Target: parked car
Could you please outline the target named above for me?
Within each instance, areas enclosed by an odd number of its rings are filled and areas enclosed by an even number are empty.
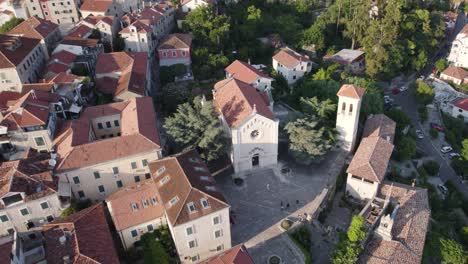
[[[441,151],[443,153],[448,153],[452,151],[453,150],[452,147],[448,146],[442,146]]]
[[[420,130],[419,129],[415,131],[418,139],[424,139],[424,133]]]
[[[407,90],[409,88],[407,86],[403,86],[399,88],[400,92],[403,92]]]
[[[450,159],[454,159],[460,157],[460,154],[458,153],[449,153],[449,157]]]
[[[398,89],[396,88],[392,90],[392,94],[396,95],[400,93],[401,91]]]
[[[449,190],[448,189],[447,187],[442,184],[438,184],[437,187],[440,191],[442,194],[447,195]]]
[[[384,98],[384,102],[385,104],[389,104],[393,103],[394,99],[387,95],[385,95]]]
[[[430,125],[431,128],[435,129],[440,132],[443,132],[444,130],[444,128],[440,125],[436,123],[431,122]]]

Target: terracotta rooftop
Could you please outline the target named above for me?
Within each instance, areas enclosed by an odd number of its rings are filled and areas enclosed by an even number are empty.
[[[15,67],[21,64],[26,57],[40,44],[40,40],[36,38],[31,38],[23,37],[8,35],[0,35],[0,68],[8,68]]]
[[[5,162],[0,163],[0,198],[11,192],[24,193],[24,201],[29,201],[37,199],[57,192],[58,184],[58,178],[53,176],[52,171],[48,163],[50,159],[50,155],[29,150],[26,157],[23,159]]]
[[[147,75],[147,52],[115,52],[113,53],[104,53],[99,55],[97,60],[96,71],[97,75],[106,74],[105,78],[97,76],[96,85],[97,90],[105,94],[112,94],[114,97],[126,91],[130,91],[143,96],[145,95],[145,91]],[[108,73],[114,73],[120,76],[119,78],[108,77]]]
[[[163,38],[158,46],[158,49],[189,49],[191,46],[192,40],[192,36],[189,34],[177,33],[173,33],[175,34],[170,34],[166,36]]]
[[[268,100],[262,93],[248,84],[237,79],[229,78],[230,79],[222,80],[215,84],[214,88],[213,103],[216,110],[220,113],[222,113],[227,123],[231,127],[235,127],[242,123],[247,118],[255,112],[267,118],[274,119],[275,117],[273,113],[268,106]]]
[[[91,34],[93,29],[87,26],[88,25],[79,24],[70,30],[70,32],[66,35],[69,37],[82,38],[86,38]]]
[[[31,91],[32,90],[45,92],[49,92],[48,93],[52,91],[54,87],[54,84],[52,83],[43,82],[39,82],[37,83],[23,84],[22,91],[23,93],[27,93]]]
[[[364,95],[366,90],[363,88],[350,84],[343,84],[337,94],[337,96],[343,96],[352,98],[357,99],[362,99],[362,98]]]
[[[362,139],[360,144],[346,172],[370,181],[381,183],[384,179],[388,164],[394,147],[393,144],[380,137],[368,137]]]
[[[273,60],[275,60],[287,68],[293,68],[297,65],[302,61],[306,62],[311,60],[307,57],[305,56],[300,54],[289,48],[283,48],[277,54],[273,56]]]
[[[6,237],[0,237],[0,259],[7,260],[9,260],[11,256],[12,251],[14,242],[13,241],[13,237],[9,236],[4,236]],[[11,262],[6,262],[9,263]]]
[[[125,23],[135,27],[138,32],[152,32],[152,27],[156,26],[160,20],[164,15],[164,11],[159,8],[156,8],[157,5],[153,6],[148,6],[144,8],[137,12],[127,14],[122,17],[122,19]],[[120,33],[126,34],[131,33],[129,26],[122,29]]]
[[[164,217],[164,207],[158,194],[156,183],[151,179],[129,185],[127,185],[118,191],[109,196],[106,200],[108,206],[114,223],[117,230],[119,231]],[[132,204],[136,205],[138,209],[132,209]],[[146,204],[142,204],[145,199]]]
[[[274,79],[270,77],[266,74],[247,63],[239,60],[235,60],[235,61],[225,68],[225,71],[232,77],[246,83],[251,84],[257,80],[259,78],[264,78],[272,80]]]
[[[49,116],[49,104],[51,103],[58,102],[60,97],[58,95],[36,90],[31,90],[18,99],[10,103],[9,107],[3,114],[4,119],[0,121],[0,125],[6,126],[11,131],[30,126],[36,126],[45,125]]]
[[[426,235],[430,219],[430,209],[428,201],[428,194],[426,189],[416,188],[406,185],[397,183],[385,182],[381,186],[378,196],[383,197],[389,195],[390,199],[394,200],[400,204],[395,217],[392,229],[392,240],[384,240],[375,236],[368,243],[360,257],[359,263],[376,264],[386,263],[405,264],[421,264]]]
[[[80,11],[97,12],[102,13],[100,12],[105,12],[112,6],[113,2],[114,1],[108,0],[85,0],[81,6],[80,9]]]
[[[324,60],[331,60],[340,64],[347,65],[352,63],[357,60],[359,60],[364,57],[364,52],[360,50],[343,49],[336,53],[336,54],[324,56]]]
[[[47,263],[54,264],[64,263],[64,257],[68,256],[71,263],[95,264],[120,263],[118,256],[106,218],[103,205],[99,203],[65,218],[57,220],[49,224],[43,225],[43,233],[45,241],[45,247]],[[63,244],[59,241],[61,236],[66,238]]]
[[[152,32],[152,30],[151,26],[147,23],[149,21],[140,20],[136,20],[138,21],[135,21],[129,26],[122,29],[119,33],[122,34],[130,34],[131,32],[131,27],[135,27],[137,32]]]
[[[61,124],[55,137],[54,142],[57,152],[59,155],[57,170],[62,171],[78,169],[112,160],[114,160],[140,153],[158,150],[160,149],[160,142],[159,133],[156,127],[156,116],[151,97],[140,97],[121,102],[89,107],[85,108],[79,119],[65,122]],[[89,135],[89,131],[93,128],[91,124],[92,119],[108,115],[120,115],[120,120],[121,136],[110,138],[90,140]]]
[[[466,111],[468,111],[468,98],[459,98],[461,99],[457,99],[454,104],[457,107],[462,109]]]
[[[452,66],[450,66],[442,72],[442,74],[458,79],[463,81],[466,76],[467,78],[468,74],[468,71],[467,71],[460,67]]]
[[[95,26],[96,25],[100,22],[102,22],[112,26],[114,22],[114,17],[112,16],[100,16],[88,15],[87,17],[83,19],[83,21],[90,24]]]
[[[68,37],[64,37],[64,38],[60,44],[77,46],[94,48],[95,47],[98,45],[100,40],[96,39],[84,39],[80,37],[76,37],[66,36]]]
[[[15,35],[19,35],[25,37],[32,38],[43,39],[47,37],[58,29],[58,25],[50,21],[41,18],[35,17],[30,17],[10,30],[7,34]]]
[[[254,264],[253,260],[252,259],[244,245],[240,244],[240,245],[235,246],[209,259],[201,262],[200,264]]]
[[[62,72],[49,79],[50,84],[51,83],[60,84],[67,84],[79,82],[84,81],[82,80],[86,77],[80,76],[79,76],[69,73]]]
[[[76,60],[77,56],[75,54],[65,50],[62,50],[58,52],[53,54],[50,59],[52,61],[60,62],[67,65],[71,64]]]
[[[392,143],[395,136],[396,122],[395,122],[384,114],[377,114],[368,117],[365,124],[363,135],[362,137],[380,137]]]
[[[174,226],[180,225],[220,210],[229,207],[225,199],[211,174],[203,161],[194,149],[150,163],[149,165],[152,176],[157,185],[159,194],[162,202],[165,208],[168,221]],[[189,213],[188,206],[189,203],[193,203],[196,209],[196,212]],[[203,199],[207,200],[209,206],[204,208],[201,203]],[[176,202],[171,205],[171,200]]]

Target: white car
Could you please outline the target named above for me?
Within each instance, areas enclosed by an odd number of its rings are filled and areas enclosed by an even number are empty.
[[[387,95],[386,96],[385,94],[384,99],[385,104],[393,103],[394,99]]]
[[[443,153],[448,153],[452,151],[453,150],[452,147],[448,146],[442,146],[441,151]]]
[[[448,189],[447,187],[442,184],[438,184],[437,186],[439,190],[440,190],[442,194],[447,195],[449,190]]]
[[[399,88],[400,92],[403,92],[407,90],[409,88],[407,86],[403,86]]]
[[[449,153],[449,158],[452,159],[460,157],[460,154],[458,153]]]
[[[415,131],[418,139],[424,139],[424,134],[421,130],[417,130]]]

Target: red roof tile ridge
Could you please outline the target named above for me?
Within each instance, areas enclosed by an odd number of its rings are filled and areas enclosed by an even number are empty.
[[[184,177],[186,181],[187,181],[190,188],[190,190],[187,194],[183,200],[183,203],[176,215],[174,219],[174,225],[177,221],[177,218],[178,220],[180,214],[185,207],[184,205],[185,205],[187,200],[190,195],[191,191],[194,189],[186,174],[185,170],[183,168],[180,164],[179,160],[178,159],[179,156],[189,152],[191,150],[180,153],[177,154],[172,157],[171,158],[175,159],[175,163],[176,162],[178,166],[184,174]]]

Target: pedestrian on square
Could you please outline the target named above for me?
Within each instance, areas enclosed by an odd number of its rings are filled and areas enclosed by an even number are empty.
[[[284,209],[283,205],[283,201],[281,201],[281,210],[283,210]]]
[[[267,184],[267,189],[269,192],[270,188],[270,184]]]

